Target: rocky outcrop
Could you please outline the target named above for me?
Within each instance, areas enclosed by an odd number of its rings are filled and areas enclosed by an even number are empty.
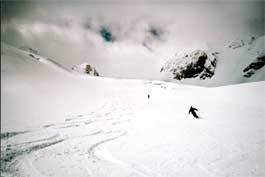
[[[258,57],[243,70],[244,76],[244,77],[248,78],[252,76],[254,73],[255,75],[255,71],[261,69],[265,64],[265,56],[260,56],[262,57]]]
[[[215,68],[216,68],[218,52],[210,53],[210,54],[205,51],[201,50],[195,50],[189,54],[185,54],[182,56],[178,57],[175,59],[169,61],[161,68],[160,72],[165,72],[170,73],[173,77],[173,79],[182,80],[182,79],[191,78],[198,78],[203,80],[209,78],[211,78],[214,74]]]
[[[39,55],[39,52],[36,50],[30,47],[28,47],[22,46],[24,47],[20,47],[20,49],[28,52],[36,55]]]
[[[257,38],[253,36],[251,37],[245,38],[244,40],[242,39],[239,40],[239,39],[229,41],[227,46],[229,47],[227,48],[234,49],[238,49],[243,47],[246,46],[252,45],[252,44],[256,39]]]
[[[230,41],[228,45],[228,48],[235,49],[243,47],[245,44],[246,43],[242,40],[236,40],[234,41]]]
[[[95,68],[90,65],[86,63],[84,63],[80,65],[76,65],[72,67],[72,70],[76,72],[81,73],[87,74],[95,76],[99,76],[99,74]]]

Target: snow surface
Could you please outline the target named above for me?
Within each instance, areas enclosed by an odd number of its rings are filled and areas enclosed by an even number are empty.
[[[110,177],[173,177],[177,176],[188,177],[194,176],[199,177],[231,177],[246,176],[260,177],[265,176],[265,138],[264,134],[265,130],[265,82],[259,82],[222,87],[210,88],[182,85],[157,81],[117,79],[90,77],[91,76],[82,77],[70,73],[59,66],[51,63],[45,58],[40,56],[31,57],[28,52],[22,51],[2,43],[1,50],[1,176],[37,177],[71,177],[75,176]],[[194,119],[187,113],[191,105],[197,108],[201,119]],[[150,93],[150,100],[146,97]]]

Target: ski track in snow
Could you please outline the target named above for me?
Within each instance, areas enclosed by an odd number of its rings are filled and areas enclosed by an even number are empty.
[[[1,52],[1,61],[5,67],[1,68],[3,84],[3,102],[5,113],[4,118],[6,125],[22,124],[21,128],[37,121],[36,127],[46,118],[49,123],[33,129],[26,128],[22,131],[1,133],[1,176],[14,177],[72,177],[76,176],[101,177],[171,177],[180,176],[195,177],[199,176],[216,177],[233,177],[242,176],[261,177],[265,176],[264,159],[264,149],[265,145],[264,132],[264,82],[210,89],[193,86],[186,86],[158,81],[133,81],[102,78],[89,78],[81,81],[78,75],[74,76],[57,63],[49,59],[19,51],[12,47],[5,46]],[[190,104],[194,104],[203,118],[197,120],[185,115]],[[70,110],[81,114],[63,116],[55,112],[66,113]],[[85,114],[79,112],[94,108],[101,104],[99,108]],[[43,103],[34,107],[41,99]],[[55,123],[49,121],[60,120],[65,120]],[[70,101],[64,106],[64,99]],[[31,77],[37,73],[41,74],[37,77]],[[147,93],[151,95],[147,101]],[[38,108],[41,104],[45,109]],[[33,114],[39,110],[39,114]],[[49,67],[55,69],[50,71]],[[57,108],[58,104],[62,108]],[[50,103],[54,100],[55,104]]]
[[[1,152],[1,171],[3,176],[35,177],[36,176],[44,177],[53,176],[106,176],[111,177],[117,176],[140,177],[161,177],[188,173],[185,176],[205,176],[209,177],[230,176],[237,176],[234,162],[238,163],[238,168],[242,168],[240,164],[246,165],[247,160],[253,160],[253,153],[262,154],[265,142],[263,138],[259,141],[254,140],[254,144],[246,149],[245,145],[240,142],[232,143],[226,146],[226,141],[219,139],[220,134],[215,131],[212,127],[208,127],[210,124],[204,124],[204,121],[211,121],[210,125],[221,131],[227,124],[226,120],[216,120],[216,123],[210,120],[209,116],[201,112],[206,118],[196,120],[189,116],[181,119],[164,120],[160,126],[167,126],[169,130],[164,129],[165,132],[160,132],[150,135],[149,132],[139,132],[144,136],[143,140],[135,135],[138,143],[146,143],[146,137],[150,138],[152,136],[159,139],[162,134],[167,135],[171,130],[172,126],[176,129],[182,127],[180,134],[175,134],[174,139],[182,138],[182,146],[168,144],[171,140],[170,139],[155,146],[152,140],[147,140],[151,144],[150,149],[144,149],[140,154],[147,152],[146,156],[152,155],[158,151],[168,153],[159,157],[158,166],[156,170],[146,164],[136,161],[123,161],[113,155],[106,145],[125,137],[130,129],[132,121],[139,121],[146,126],[146,130],[156,133],[152,124],[148,125],[149,121],[160,121],[159,117],[164,115],[158,109],[154,109],[156,102],[148,102],[149,106],[145,104],[144,110],[141,104],[128,104],[118,93],[114,93],[100,108],[86,114],[69,115],[65,117],[65,121],[52,124],[43,125],[40,129],[30,130],[18,132],[1,133]],[[263,172],[258,169],[252,169],[249,176],[262,176]],[[165,169],[174,164],[176,171],[171,174],[161,170]],[[131,120],[142,114],[147,118],[144,120]],[[232,115],[229,124],[235,124]],[[193,169],[199,174],[189,173]],[[163,89],[172,89],[165,85]],[[189,144],[191,139],[193,139],[193,144]],[[176,156],[176,152],[183,153]],[[247,124],[243,122],[243,128]]]
[[[100,146],[126,135],[126,130],[122,128],[122,124],[130,123],[130,119],[126,117],[132,114],[129,107],[125,107],[123,102],[121,104],[119,98],[114,98],[111,103],[105,103],[102,107],[97,110],[87,114],[73,115],[66,117],[65,122],[43,125],[39,130],[31,130],[23,132],[11,132],[0,135],[6,138],[1,138],[1,171],[4,176],[56,176],[59,174],[45,171],[39,171],[36,166],[37,162],[45,161],[48,154],[56,154],[54,158],[62,156],[61,159],[72,159],[66,155],[79,154],[85,161],[89,161],[92,165],[90,169],[86,169],[86,176],[98,176],[101,170],[92,167],[103,166],[104,164],[113,163],[115,167],[125,169],[126,173],[133,174],[127,176],[149,176],[143,171],[122,162],[114,158],[104,157],[104,154],[108,154],[105,156],[111,156],[107,149],[105,153],[101,153]],[[63,153],[59,152],[61,143],[68,144],[69,148]],[[83,142],[90,142],[87,146],[83,146]],[[86,147],[86,149],[79,150],[78,144],[81,147]],[[62,172],[64,169],[60,169]]]

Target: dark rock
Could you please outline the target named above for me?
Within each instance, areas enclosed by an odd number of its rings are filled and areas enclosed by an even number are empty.
[[[265,56],[260,56],[262,57],[258,57],[244,69],[243,70],[244,74],[245,72],[244,77],[250,78],[248,77],[251,77],[254,73],[255,75],[255,71],[261,69],[265,64]]]
[[[211,78],[213,76],[217,61],[216,56],[212,54],[207,54],[205,51],[199,50],[195,50],[189,55],[187,54],[181,58],[176,59],[176,61],[168,62],[165,66],[161,68],[160,72],[164,71],[164,72],[168,71],[173,74],[173,78],[179,80],[189,78],[194,78],[198,77],[203,80],[207,78]]]

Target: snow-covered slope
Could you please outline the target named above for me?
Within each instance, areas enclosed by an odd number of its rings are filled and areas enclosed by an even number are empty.
[[[31,126],[38,125],[44,122],[56,121],[64,116],[68,114],[79,112],[85,108],[89,109],[98,105],[97,103],[104,97],[104,93],[96,95],[93,93],[101,93],[102,90],[95,80],[91,85],[85,82],[81,82],[80,79],[75,79],[79,77],[71,73],[52,60],[41,56],[24,51],[2,43],[1,48],[1,99],[3,104],[1,104],[2,130],[6,131],[10,126],[14,127],[25,129],[24,125]],[[87,104],[91,102],[93,102],[88,108]],[[39,117],[45,117],[45,119],[39,119]],[[84,92],[88,93],[85,95],[82,93]],[[92,99],[87,99],[88,96]],[[17,117],[24,117],[21,119]]]
[[[265,175],[264,167],[265,159],[263,155],[265,144],[264,132],[265,82],[261,82],[214,88],[207,88],[155,81],[115,79],[75,75],[61,70],[59,66],[51,65],[42,57],[38,61],[26,52],[19,50],[2,43],[1,51],[1,176],[37,177],[70,177],[74,176],[113,177],[173,177],[177,176],[188,177],[208,177],[243,176],[260,177]],[[191,105],[197,108],[201,119],[194,119],[188,114],[188,110]],[[148,93],[151,99],[146,98]]]
[[[174,81],[178,82],[178,80],[182,83],[187,83],[195,85],[212,86],[217,86],[224,85],[235,84],[265,80],[265,60],[264,61],[265,53],[265,36],[256,39],[253,37],[249,39],[241,40],[237,40],[229,41],[227,45],[222,48],[211,47],[207,49],[203,50],[196,50],[188,53],[184,53],[180,55],[176,55],[173,59],[168,60],[161,69],[164,80]]]

